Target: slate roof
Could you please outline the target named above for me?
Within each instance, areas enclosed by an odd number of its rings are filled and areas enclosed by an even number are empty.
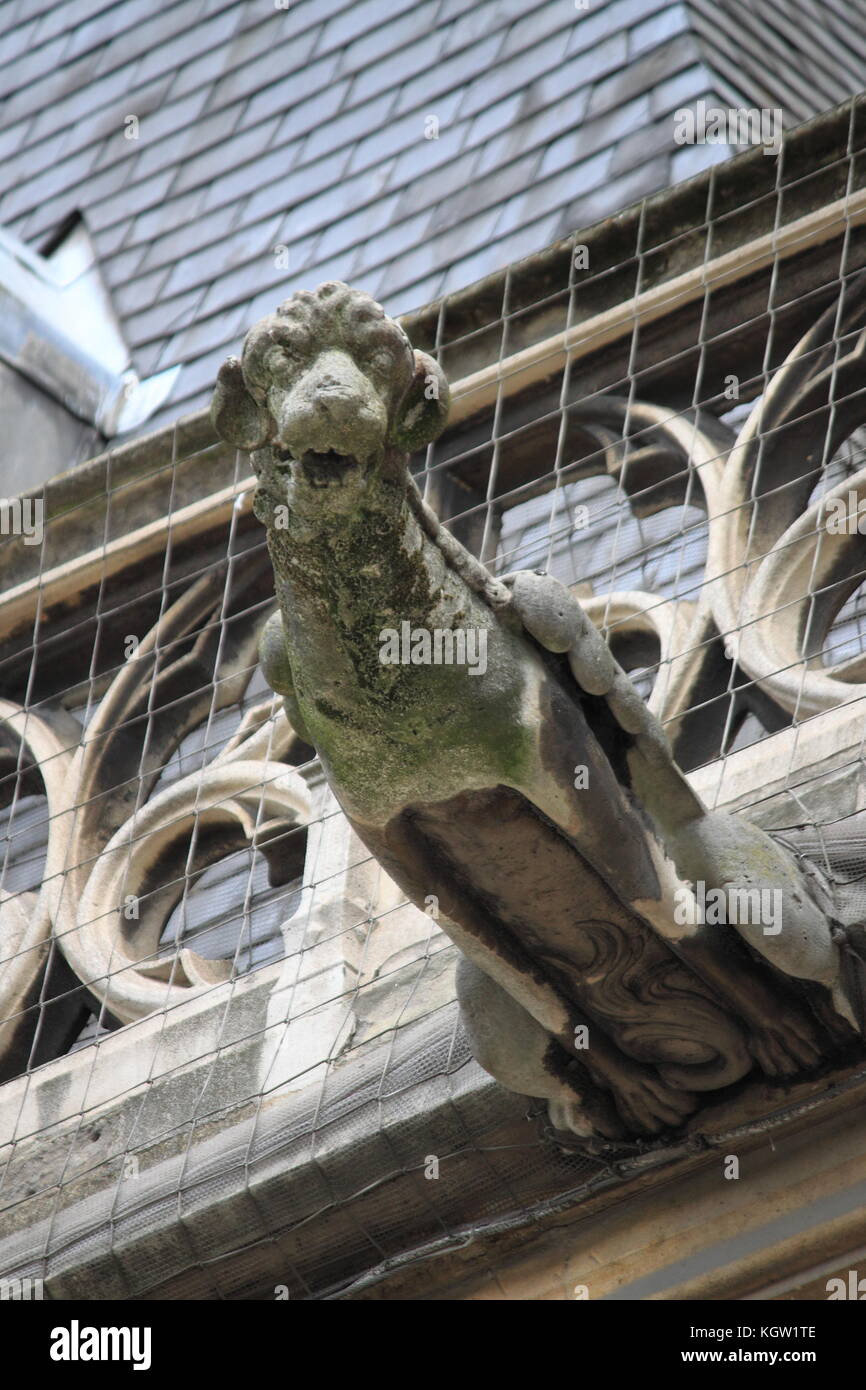
[[[247,326],[296,287],[340,277],[371,291],[394,313],[410,311],[686,176],[729,152],[717,146],[675,146],[672,113],[700,99],[781,105],[791,125],[866,85],[866,0],[777,0],[757,18],[745,0],[588,0],[586,11],[567,0],[331,0],[246,0],[7,0],[0,10],[0,222],[36,249],[48,250],[70,213],[83,212],[140,376],[184,363],[173,396],[148,429],[206,404],[218,365],[238,345]],[[129,115],[139,118],[139,139],[125,138]],[[424,138],[432,116],[438,121],[438,139]]]

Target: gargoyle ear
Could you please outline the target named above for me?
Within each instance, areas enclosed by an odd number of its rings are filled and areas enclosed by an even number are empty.
[[[440,434],[447,420],[450,403],[450,392],[447,379],[436,361],[426,353],[416,350],[414,377],[396,412],[392,436],[396,445],[410,453],[428,444]]]
[[[271,437],[273,426],[270,416],[254,399],[246,387],[239,360],[230,356],[220,367],[210,411],[211,420],[219,438],[239,449],[250,451],[263,447]]]

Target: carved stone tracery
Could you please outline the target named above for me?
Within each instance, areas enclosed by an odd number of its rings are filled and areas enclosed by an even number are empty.
[[[199,771],[158,787],[162,768],[190,730],[240,699],[254,669],[258,623],[221,632],[226,570],[210,570],[169,608],[114,677],[76,747],[69,729],[74,721],[60,709],[38,716],[3,701],[2,726],[12,759],[20,757],[26,778],[39,772],[49,801],[49,833],[42,887],[26,906],[14,895],[0,903],[5,962],[0,968],[0,999],[6,1021],[0,1034],[0,1063],[8,1076],[32,1063],[51,942],[85,992],[76,999],[79,1024],[83,1005],[114,1027],[170,1007],[232,975],[232,961],[206,959],[184,945],[168,957],[159,945],[163,930],[191,875],[243,845],[255,845],[272,857],[277,841],[309,820],[310,800],[305,781],[282,760],[299,741],[272,698],[249,710],[230,742]]]

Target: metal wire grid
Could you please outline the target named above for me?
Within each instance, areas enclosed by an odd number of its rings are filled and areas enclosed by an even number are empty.
[[[569,482],[565,419],[572,391],[571,364],[562,373],[558,445],[554,459],[541,459],[533,490],[547,490],[527,498],[525,486],[499,496],[496,482],[512,436],[503,426],[506,380],[490,417],[491,458],[484,504],[482,554],[494,554],[497,570],[541,566],[569,582],[589,583],[599,595],[616,588],[639,587],[675,604],[691,599],[699,587],[706,542],[706,523],[691,476],[686,477],[686,503],[642,520],[634,517],[622,486],[600,477]],[[162,944],[169,953],[192,940],[209,935],[213,952],[235,959],[236,977],[275,958],[285,923],[297,902],[297,883],[276,891],[265,887],[263,858],[256,849],[201,876],[188,858],[181,899],[167,926]],[[1,779],[10,793],[0,826],[6,843],[0,885],[11,896],[36,890],[49,827],[45,799],[28,792],[21,741],[18,766]],[[388,1181],[421,1165],[396,1151],[378,1172],[359,1173],[337,1191],[332,1173],[321,1167],[322,1201],[319,1211],[296,1218],[306,1228],[335,1205],[352,1213],[353,1199],[372,1182],[383,1186],[383,1231],[361,1227],[353,1257],[358,1265],[387,1261],[395,1251],[393,1224],[386,1218]],[[64,689],[61,672],[48,700],[69,700],[85,728],[111,673],[99,664],[100,633],[115,616],[110,582],[100,582],[94,613],[69,623],[63,639],[93,643],[88,680]],[[218,711],[213,689],[208,718],[166,762],[162,774],[164,783],[205,765],[229,738],[241,711]],[[474,1177],[478,1218],[521,1208],[522,1196],[510,1186],[481,1133],[465,1135],[465,1146],[441,1157],[459,1164],[469,1151],[486,1159],[485,1178]],[[399,1020],[389,1031],[390,1043],[384,1067],[369,1083],[368,1096],[410,1094],[424,1072],[416,1060],[400,1070],[401,1026]],[[274,1282],[289,1282],[305,1297],[320,1296],[323,1289],[338,1287],[347,1262],[334,1253],[322,1259],[321,1281],[313,1286],[299,1268],[288,1269],[285,1247],[273,1239]],[[833,630],[831,650],[862,650],[863,605],[858,593],[844,607]],[[820,783],[820,769],[794,782],[795,738],[784,789],[802,809],[799,824],[812,824],[818,837],[828,830],[808,810],[810,787]],[[151,586],[136,600],[153,599],[163,614],[176,584],[172,571],[172,543],[170,526],[162,566],[154,565]],[[438,1187],[420,1184],[429,1214],[428,1236],[454,1237],[453,1217]],[[166,1134],[186,1131],[188,1157],[199,1125],[220,1112],[204,1081],[196,1112],[166,1129]],[[199,1248],[190,1234],[190,1258],[200,1272],[204,1296],[226,1297],[213,1257]],[[773,304],[777,273],[771,279],[765,364],[760,380],[746,384],[756,397],[770,379],[776,319],[781,306]],[[33,695],[41,643],[39,610],[34,614],[33,661],[21,699],[25,708],[37,714],[44,700]],[[863,444],[859,439],[843,455],[827,461],[824,486],[862,465]],[[465,1047],[456,1031],[445,1056],[432,1053],[425,1064],[430,1075],[465,1064]],[[431,960],[448,946],[433,929],[418,959],[409,997],[420,987]],[[320,1115],[331,1098],[336,1072],[310,1084],[320,1089],[307,1132],[313,1153]],[[511,272],[506,274],[499,323],[501,357],[507,356],[512,313],[510,306]],[[632,405],[639,395],[635,361],[640,329],[635,325],[629,370],[620,387]],[[268,1084],[249,1098],[256,1116],[243,1166],[250,1165]],[[586,1161],[563,1156],[556,1161],[567,1168],[573,1185],[599,1171]],[[866,872],[857,856],[834,869],[837,881],[858,885]],[[53,1232],[71,1165],[57,1185],[51,1219],[43,1242],[43,1255],[52,1250]],[[83,1039],[95,1063],[105,1030],[97,1010]],[[705,228],[707,262],[713,245],[715,171],[711,171]],[[134,1125],[121,1150],[99,1161],[98,1168],[138,1154]],[[571,517],[575,506],[589,504],[594,521],[586,534],[576,532]],[[702,324],[692,410],[706,407],[699,394],[706,343]],[[572,267],[567,289],[567,326],[573,324],[580,284]],[[104,543],[107,547],[111,507],[123,504],[124,483],[108,489]],[[268,604],[257,601],[231,620],[259,623]],[[70,1161],[80,1130],[94,1118],[83,1105],[74,1132],[68,1132]],[[727,696],[732,711],[736,695],[748,681],[732,667]],[[636,295],[640,292],[645,251],[642,222],[638,233]],[[349,1019],[356,1004],[357,988],[336,997]],[[525,1156],[529,1166],[552,1161],[548,1150],[540,1154],[530,1145]],[[235,508],[228,529],[228,554],[234,553],[239,512]],[[793,186],[783,184],[784,158],[778,160],[777,200]],[[723,754],[720,781],[737,744],[729,737]],[[437,348],[443,348],[447,300],[440,313]],[[187,583],[221,562],[209,560],[196,574],[185,574]],[[751,809],[760,813],[763,791],[756,786]],[[378,920],[373,918],[352,928],[374,932]],[[239,458],[236,481],[240,490],[245,465]],[[478,508],[469,508],[451,521],[467,520]],[[263,694],[254,674],[251,695]],[[426,472],[427,484],[438,466],[431,462]],[[844,251],[839,286],[847,275]],[[223,611],[212,620],[219,626],[226,622]],[[860,766],[862,746],[850,764]],[[160,1027],[166,1028],[170,1011],[166,1009]],[[385,1124],[381,1133],[387,1146],[389,1133]],[[637,441],[630,437],[625,455]],[[247,553],[263,547],[260,539]],[[766,732],[752,728],[752,738]]]

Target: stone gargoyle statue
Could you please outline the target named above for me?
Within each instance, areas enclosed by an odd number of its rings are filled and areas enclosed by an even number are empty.
[[[681,1128],[705,1095],[753,1078],[799,1077],[855,1042],[863,1021],[843,964],[830,887],[819,871],[746,819],[706,809],[672,757],[664,731],[570,591],[546,574],[524,571],[497,580],[446,531],[423,500],[408,470],[408,454],[432,441],[445,426],[450,392],[442,372],[368,294],[329,282],[312,292],[298,292],[248,332],[240,361],[231,357],[220,370],[211,413],[222,439],[250,454],[258,483],[254,507],[267,532],[279,609],[264,628],[260,651],[264,672],[300,735],[315,746],[331,788],[359,836],[418,908],[437,900],[441,925],[461,950],[457,993],[476,1060],[508,1089],[547,1101],[553,1126],[593,1142],[638,1141]],[[687,908],[711,898],[724,906],[715,918]],[[775,904],[772,911],[731,911],[736,904]]]

